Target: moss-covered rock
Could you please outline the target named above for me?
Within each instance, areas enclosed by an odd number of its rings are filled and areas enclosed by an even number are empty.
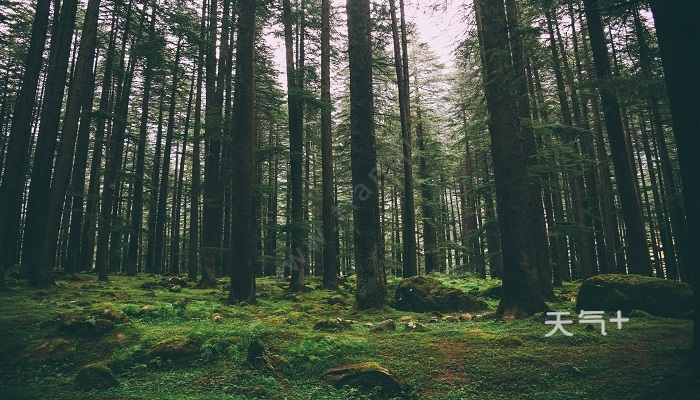
[[[158,342],[147,349],[146,354],[146,359],[151,360],[158,358],[165,360],[170,360],[176,363],[184,363],[194,361],[200,358],[200,352],[201,342],[195,339],[186,337],[175,337]]]
[[[396,289],[395,304],[395,308],[406,311],[418,312],[439,311],[443,312],[462,311],[476,311],[488,309],[488,305],[482,300],[472,296],[467,293],[455,288],[443,286],[440,282],[433,278],[425,276],[417,276],[403,279]]]
[[[335,320],[325,320],[319,321],[314,325],[313,329],[322,331],[327,332],[339,332],[348,330],[352,328],[352,322],[348,320],[343,320],[339,318]]]
[[[656,316],[679,318],[693,309],[693,294],[692,287],[685,283],[638,275],[628,275],[606,274],[592,277],[584,281],[579,291],[577,299],[576,310],[599,311],[615,311],[620,310],[627,314],[634,309],[641,310]]]
[[[370,392],[375,393],[383,398],[408,398],[408,388],[402,379],[398,377],[395,373],[375,362],[363,362],[344,365],[330,369],[325,372],[326,379],[332,384],[337,387],[348,386],[359,390],[366,393]]]
[[[95,364],[91,364],[84,367],[79,371],[76,377],[76,383],[82,390],[102,390],[118,386],[119,383],[110,370],[104,363],[96,363]]]
[[[63,338],[56,337],[43,340],[38,340],[33,342],[25,349],[20,358],[25,363],[31,365],[44,365],[48,363],[68,359],[75,351],[75,343]]]

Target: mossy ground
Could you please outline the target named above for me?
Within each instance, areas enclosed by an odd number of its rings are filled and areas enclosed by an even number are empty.
[[[140,285],[160,278],[143,276],[132,277],[114,276],[109,283],[96,282],[93,276],[85,275],[86,281],[59,281],[56,290],[39,291],[18,285],[0,295],[0,399],[22,399],[359,399],[365,396],[349,388],[336,389],[321,379],[324,370],[349,362],[376,362],[395,372],[409,384],[416,398],[457,399],[653,399],[692,398],[700,392],[698,388],[678,388],[669,384],[689,355],[693,329],[689,320],[658,318],[633,318],[619,330],[609,323],[607,337],[580,324],[566,326],[575,336],[544,336],[551,328],[544,315],[505,323],[488,317],[465,322],[428,324],[432,313],[410,313],[387,308],[362,312],[353,309],[354,298],[352,282],[340,290],[349,303],[329,305],[327,299],[339,292],[317,289],[292,297],[284,295],[278,280],[258,279],[258,304],[225,306],[226,291],[183,288],[181,293],[170,293],[166,287],[143,290]],[[98,310],[109,308],[124,312],[131,320],[93,338],[60,331],[59,316],[81,309]],[[82,392],[75,383],[75,375],[85,364],[106,363],[121,385],[102,391]],[[152,356],[155,345],[169,338],[189,338],[200,347],[195,360],[175,360]],[[409,332],[399,323],[396,331],[376,333],[363,326],[367,322],[377,323],[392,317],[396,322],[405,314],[434,328],[426,332]],[[475,294],[493,285],[496,281],[437,276],[442,283]],[[570,311],[573,317],[577,284],[568,284],[557,290],[559,301],[549,304],[554,311]],[[247,361],[247,347],[253,340],[263,344],[271,369],[255,369]],[[311,329],[317,321],[338,318],[356,321],[351,330],[332,334]],[[494,311],[498,300],[484,298]],[[392,296],[396,281],[390,283],[389,291]],[[311,277],[310,285],[321,286]]]

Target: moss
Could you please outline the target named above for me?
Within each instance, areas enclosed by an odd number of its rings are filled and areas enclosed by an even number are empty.
[[[102,390],[118,386],[119,384],[116,378],[112,375],[112,371],[103,363],[93,363],[95,364],[90,364],[82,368],[78,373],[75,379],[77,386],[84,390]]]
[[[605,274],[592,277],[582,283],[577,299],[576,311],[584,310],[621,311],[628,313],[634,309],[642,310],[656,316],[680,318],[693,308],[693,294],[692,287],[685,283],[638,275],[627,275]]]
[[[426,276],[417,276],[403,279],[396,289],[395,301],[395,307],[400,310],[417,312],[436,311],[444,312],[459,311],[476,311],[488,309],[488,305],[482,300],[468,294],[457,288],[444,286],[436,279]]]

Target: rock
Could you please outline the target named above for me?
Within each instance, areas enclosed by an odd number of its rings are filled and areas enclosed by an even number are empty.
[[[457,322],[458,322],[458,318],[455,317],[450,315],[449,315],[442,317],[442,321],[450,323]]]
[[[144,314],[148,312],[150,310],[150,306],[146,305],[147,306],[142,306],[139,310],[139,314]]]
[[[337,294],[330,297],[329,297],[327,301],[329,305],[335,305],[337,304],[342,306],[346,306],[347,302],[345,298],[341,295]]]
[[[178,293],[180,293],[182,289],[183,288],[179,285],[173,285],[168,288],[169,292]]]
[[[437,316],[434,316],[429,319],[430,324],[431,323],[438,323],[439,321],[439,320]]]
[[[396,326],[393,320],[392,319],[388,319],[377,324],[372,330],[374,332],[381,332],[392,331],[396,330]]]
[[[627,316],[627,317],[632,318],[648,318],[653,317],[651,314],[645,311],[637,309],[632,309],[634,310],[631,310]]]
[[[188,283],[187,280],[184,279],[177,276],[172,276],[174,277],[170,277],[167,281],[169,285],[174,286],[179,286],[182,288],[186,287]]]
[[[635,309],[642,310],[655,316],[679,318],[693,309],[693,294],[692,287],[686,283],[638,275],[605,274],[592,277],[584,281],[579,291],[577,298],[576,311],[584,310],[589,311],[614,311],[621,310],[625,315]]]
[[[75,345],[70,341],[63,338],[49,338],[51,339],[41,340],[33,342],[29,345],[21,356],[21,360],[31,365],[44,365],[48,363],[63,360],[72,355],[75,351]]]
[[[399,321],[402,322],[408,322],[412,320],[412,317],[410,316],[404,316],[400,317]]]
[[[120,384],[112,374],[111,370],[105,365],[101,363],[97,363],[95,364],[91,364],[84,367],[79,371],[76,377],[76,383],[81,389],[89,391],[90,390],[102,390],[117,386]]]
[[[128,316],[122,311],[115,308],[105,308],[102,313],[102,317],[116,323],[128,322],[129,320]]]
[[[427,331],[431,330],[433,328],[428,327],[428,326],[421,323],[417,323],[412,321],[406,325],[406,330],[411,331],[416,331],[420,332]]]
[[[282,299],[287,300],[288,300],[295,302],[301,302],[303,301],[303,297],[299,294],[294,292],[287,292],[282,295]]]
[[[373,328],[375,325],[373,323],[369,322],[367,323],[365,323],[364,326],[368,328]]]
[[[200,356],[199,352],[201,343],[197,340],[186,337],[175,337],[158,342],[147,349],[146,354],[147,359],[151,360],[158,357],[165,360],[171,360],[176,363],[178,362],[185,363],[197,360]]]
[[[367,393],[375,393],[382,398],[408,398],[408,388],[401,378],[398,377],[395,373],[375,362],[360,362],[341,366],[329,369],[325,373],[325,378],[333,385],[339,388],[345,386],[357,389],[362,392]]]
[[[339,332],[351,329],[352,322],[348,320],[342,320],[338,319],[336,320],[326,320],[320,321],[315,324],[313,328],[314,330],[318,330],[326,332]]]
[[[115,321],[106,317],[101,313],[89,310],[78,310],[66,313],[59,316],[58,321],[59,329],[67,333],[90,337],[97,337],[114,329],[115,325]],[[128,320],[126,316],[123,317]]]
[[[500,299],[502,295],[502,285],[494,285],[484,290],[479,294],[484,297],[488,297],[496,299]]]
[[[465,321],[469,321],[473,319],[472,315],[468,313],[463,313],[459,315],[459,320],[465,322]]]
[[[443,286],[440,282],[433,278],[425,276],[415,276],[409,278],[403,279],[396,289],[395,303],[395,307],[400,310],[416,312],[439,311],[443,312],[462,311],[476,311],[488,309],[488,306],[484,301],[455,288]]]
[[[221,322],[223,320],[223,316],[220,314],[215,314],[212,316],[212,320],[215,322]]]

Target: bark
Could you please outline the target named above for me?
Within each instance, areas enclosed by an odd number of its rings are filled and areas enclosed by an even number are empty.
[[[357,277],[356,308],[363,309],[382,307],[385,303],[386,289],[383,283],[382,266],[379,259],[379,249],[380,237],[377,174],[376,145],[374,126],[374,113],[372,79],[372,67],[373,63],[371,33],[370,0],[347,0],[348,46],[350,78],[350,120],[351,142],[351,160],[353,196],[354,244],[355,266]]]

